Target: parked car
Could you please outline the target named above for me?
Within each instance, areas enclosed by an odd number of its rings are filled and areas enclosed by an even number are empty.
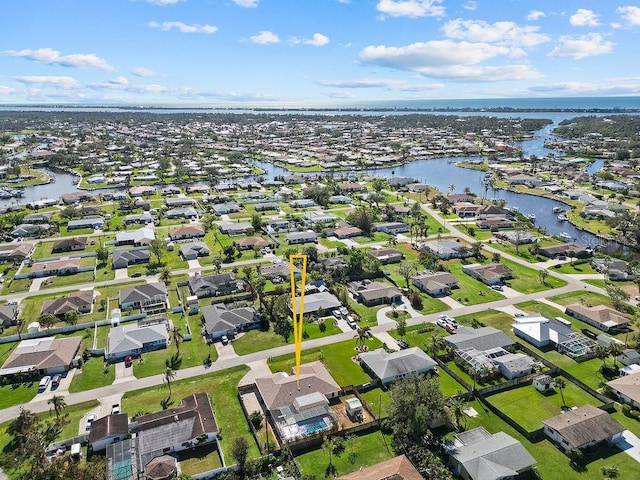
[[[523,317],[526,315],[520,312],[516,312],[518,313],[515,313],[515,317]]]
[[[97,419],[97,417],[96,413],[93,413],[93,412],[89,414],[88,413],[87,417],[85,429],[87,431],[89,431],[93,422]]]
[[[124,361],[125,367],[129,367],[131,366],[133,362],[133,358],[131,355],[127,355],[126,357],[125,355]]]
[[[229,342],[228,336],[224,335],[221,337],[221,341],[223,345],[227,345]]]
[[[402,340],[397,340],[396,342],[400,349],[405,349],[409,348],[409,344],[406,341]]]
[[[437,325],[443,328],[445,328],[447,327],[447,323],[445,319],[439,318],[436,322]]]
[[[447,324],[445,328],[446,331],[450,334],[455,334],[457,333],[456,329],[452,326],[448,324]]]
[[[503,289],[502,285],[494,285],[492,286],[491,287],[491,288],[497,291],[503,291]]]
[[[121,413],[120,404],[113,404],[112,406],[111,413],[113,414],[117,414]]]
[[[39,384],[38,391],[41,392],[45,391],[49,384],[51,380],[51,377],[49,376],[45,376],[40,380]]]
[[[62,377],[58,374],[57,374],[53,376],[51,381],[52,387],[56,387],[60,384],[61,378]]]
[[[142,273],[138,272],[136,272],[131,275],[132,278],[137,278],[142,276]]]

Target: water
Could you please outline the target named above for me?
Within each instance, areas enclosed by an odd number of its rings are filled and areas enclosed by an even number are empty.
[[[604,165],[604,160],[602,159],[596,159],[594,162],[587,166],[585,170],[587,174],[592,175],[596,174]]]

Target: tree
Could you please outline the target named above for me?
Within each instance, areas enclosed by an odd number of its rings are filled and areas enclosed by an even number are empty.
[[[209,213],[206,213],[201,217],[200,221],[204,229],[207,233],[212,230],[213,226],[214,226],[215,220],[213,216]]]
[[[170,283],[172,274],[171,275],[171,270],[167,267],[163,267],[161,270],[159,277],[160,280],[167,285]]]
[[[264,291],[266,286],[267,278],[262,275],[258,275],[253,281],[253,288],[258,299],[259,303],[259,309],[263,308],[262,307],[264,296]]]
[[[79,216],[79,214],[75,207],[71,205],[67,205],[59,214],[59,216],[64,219],[69,220],[74,218],[75,217]]]
[[[64,321],[69,324],[74,326],[77,322],[80,315],[78,311],[76,310],[68,310],[64,315]]]
[[[444,338],[441,334],[435,333],[431,338],[429,343],[427,349],[432,356],[435,356],[444,348],[445,344]]]
[[[171,339],[174,344],[175,344],[177,351],[178,355],[180,351],[179,344],[184,340],[184,336],[182,332],[182,328],[181,327],[177,327],[173,326],[175,327],[171,330]]]
[[[258,213],[254,213],[251,218],[251,223],[253,228],[255,232],[257,232],[261,231],[263,224],[262,216]]]
[[[55,395],[46,402],[51,405],[52,405],[55,411],[56,417],[59,418],[60,413],[65,407],[66,409],[66,403],[63,397],[61,396]]]
[[[104,245],[100,245],[96,252],[96,257],[99,263],[104,264],[107,262],[109,254],[108,250]]]
[[[231,450],[231,456],[236,462],[241,471],[244,470],[245,465],[247,460],[249,447],[249,443],[245,437],[235,437],[232,443]]]
[[[579,466],[583,459],[583,453],[580,449],[576,448],[569,448],[566,452],[566,454],[570,461],[570,464],[575,467]]]
[[[402,276],[405,281],[407,288],[409,288],[409,282],[410,278],[415,271],[415,267],[413,263],[407,260],[403,260],[400,264],[398,268],[398,273]]]
[[[611,300],[611,304],[615,310],[622,310],[625,306],[624,302],[626,302],[630,299],[630,295],[618,286],[610,283],[606,283],[605,287],[607,294]]]
[[[164,372],[163,381],[166,382],[169,389],[169,396],[170,398],[172,393],[171,388],[171,381],[172,381],[176,378],[177,374],[175,370],[170,366],[168,365],[169,361],[168,359],[167,359],[165,371]]]
[[[559,377],[554,380],[554,387],[558,389],[560,392],[562,400],[563,406],[566,410],[566,404],[564,396],[563,391],[566,386],[566,381],[561,377]]]
[[[450,402],[450,409],[453,414],[456,424],[457,431],[464,430],[464,426],[463,423],[465,419],[464,415],[465,415],[464,411],[467,407],[467,403],[462,396],[458,396],[453,398]]]
[[[609,351],[607,347],[603,345],[599,344],[597,344],[594,350],[594,353],[595,357],[603,361],[603,369],[606,369],[606,360],[609,355]]]
[[[397,321],[396,330],[397,334],[402,338],[403,340],[406,334],[406,325],[407,323],[405,319],[401,319]]]
[[[162,258],[167,248],[165,241],[161,238],[155,238],[150,240],[148,246],[149,246],[149,250],[152,255],[156,257],[156,262],[159,266],[162,262]]]
[[[613,342],[609,345],[608,349],[608,353],[613,357],[614,365],[615,367],[617,364],[617,358],[621,355],[622,355],[623,350],[623,346],[619,343],[617,342]]]
[[[388,417],[385,424],[392,430],[394,436],[404,437],[417,442],[421,442],[424,436],[430,433],[430,426],[436,426],[446,419],[445,406],[445,399],[439,387],[439,382],[437,378],[427,378],[416,375],[393,383],[391,390],[391,403],[387,409]]]
[[[56,322],[57,324],[58,319],[56,316],[50,313],[42,313],[38,319],[38,321],[43,328],[48,328],[52,327]]]
[[[368,209],[362,207],[358,207],[354,212],[347,216],[347,221],[352,225],[361,229],[365,234],[365,235],[369,235],[372,229],[374,224],[375,218],[374,214]]]
[[[329,463],[325,472],[325,477],[332,477],[335,475],[336,471],[335,467],[332,462],[333,456],[338,457],[343,453],[345,448],[343,439],[340,437],[332,437],[332,438],[325,436],[322,445],[322,449],[328,454]]]
[[[356,340],[356,345],[361,348],[365,346],[366,344],[366,340],[369,338],[370,334],[370,328],[369,326],[366,326],[362,327],[358,327],[356,336],[354,337]]]
[[[250,422],[257,431],[261,428],[262,422],[264,418],[263,414],[259,411],[257,410],[252,412],[249,416],[249,420]]]
[[[604,476],[604,480],[614,480],[618,478],[619,472],[618,467],[616,466],[602,466],[601,469],[602,475]]]
[[[540,269],[542,270],[539,270],[539,280],[541,284],[546,285],[546,280],[549,274],[548,270],[544,269]]]

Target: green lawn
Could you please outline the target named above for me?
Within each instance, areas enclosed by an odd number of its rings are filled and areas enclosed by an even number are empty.
[[[71,275],[48,277],[40,286],[45,289],[52,288],[57,288],[67,286],[85,284],[95,282],[93,270],[86,272],[82,272]]]
[[[390,392],[377,387],[360,394],[363,399],[367,402],[377,418],[385,418],[387,415],[387,408],[392,402],[391,396]]]
[[[377,311],[385,306],[385,305],[376,306],[372,307],[368,307],[351,299],[350,296],[348,300],[348,305],[349,309],[355,312],[360,318],[359,323],[362,326],[371,326],[369,327],[377,326]]]
[[[69,388],[69,392],[72,393],[88,390],[112,384],[115,379],[115,366],[106,364],[103,357],[92,357],[82,365],[82,370],[75,373]]]
[[[28,278],[20,279],[7,278],[3,284],[2,295],[6,295],[16,293],[28,292],[32,282],[32,279]]]
[[[541,421],[562,413],[562,396],[557,388],[551,393],[546,395],[537,391],[533,385],[528,385],[502,392],[488,397],[488,401],[507,415],[528,431],[533,431],[543,427]],[[562,391],[567,406],[571,407],[588,405],[599,406],[603,403],[588,394],[577,386],[566,380],[566,386]]]
[[[462,271],[462,263],[458,260],[451,260],[443,263],[458,280],[459,288],[452,290],[451,297],[464,305],[472,305],[499,300],[504,298],[500,293],[490,288],[486,285],[476,280]]]
[[[188,475],[192,475],[216,469],[222,467],[221,459],[215,444],[211,444],[179,452],[178,457],[182,473]]]
[[[350,473],[363,467],[370,466],[396,456],[391,445],[391,436],[384,436],[379,430],[368,434],[358,436],[354,439],[345,443],[345,452],[339,457],[333,457],[332,462],[338,476]],[[318,448],[295,457],[302,474],[315,475],[317,479],[325,478],[325,471],[328,465],[328,457],[323,449]],[[349,454],[352,450],[355,455],[351,463]]]
[[[249,442],[249,458],[256,458],[259,454],[258,448],[250,432],[247,420],[244,415],[237,396],[237,387],[239,380],[250,370],[245,366],[239,366],[233,368],[183,380],[176,380],[171,384],[173,405],[177,405],[181,399],[198,392],[207,392],[211,399],[215,414],[217,423],[221,433],[221,447],[227,463],[234,463],[231,454],[232,439],[237,436],[245,436]],[[167,399],[169,391],[165,385],[127,392],[123,397],[122,404],[122,410],[130,415],[143,411],[152,413],[162,410],[160,402]]]
[[[28,382],[5,385],[0,386],[0,409],[6,408],[14,405],[25,404],[34,398],[38,391],[39,380],[33,380],[35,381]]]
[[[530,263],[535,263],[540,262],[546,260],[546,258],[540,255],[535,255],[530,252],[530,245],[521,245],[517,251],[514,245],[509,242],[505,241],[494,241],[490,240],[486,243],[491,247],[506,253],[522,259]]]
[[[584,304],[589,306],[606,305],[611,306],[609,298],[607,296],[593,292],[581,291],[575,291],[548,298],[553,302],[566,306],[571,304],[584,302]]]
[[[78,436],[81,418],[92,410],[99,406],[99,400],[91,400],[81,403],[67,406],[61,413],[68,416],[69,423],[64,427],[58,436],[58,440],[63,440],[72,438]],[[55,411],[49,411],[38,414],[39,418],[47,419],[55,417]]]
[[[357,385],[365,383],[371,380],[370,376],[364,372],[360,365],[351,359],[356,355],[355,346],[355,341],[345,341],[303,351],[301,357],[301,363],[309,363],[317,360],[321,360],[329,371],[336,382],[342,386]],[[282,371],[288,373],[290,373],[295,365],[295,354],[290,354],[269,358],[268,363],[272,372]],[[370,338],[367,342],[370,351],[381,347],[382,343],[377,338]]]
[[[566,274],[597,274],[598,272],[591,266],[590,262],[586,261],[574,261],[573,264],[569,262],[551,267],[549,270],[552,272],[556,272]]]
[[[564,286],[568,283],[552,275],[547,275],[544,285],[540,280],[539,271],[524,266],[504,258],[500,262],[513,270],[513,277],[504,283],[520,293],[526,294]]]

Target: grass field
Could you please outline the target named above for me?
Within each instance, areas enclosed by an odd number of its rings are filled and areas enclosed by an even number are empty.
[[[451,297],[464,305],[472,305],[499,300],[504,298],[501,294],[496,291],[491,289],[481,282],[476,280],[465,273],[462,272],[462,263],[458,260],[452,260],[443,263],[458,280],[459,288],[452,290]]]
[[[508,286],[521,293],[527,294],[565,286],[567,282],[551,275],[547,275],[544,285],[540,280],[539,271],[524,266],[504,258],[500,261],[513,271],[513,277],[505,282]]]
[[[103,357],[92,357],[82,365],[82,370],[75,373],[69,388],[69,392],[72,393],[88,390],[112,384],[115,379],[115,367],[104,363]]]
[[[34,398],[37,394],[39,381],[35,380],[35,381],[0,386],[0,409],[6,408],[14,405],[25,404]]]

